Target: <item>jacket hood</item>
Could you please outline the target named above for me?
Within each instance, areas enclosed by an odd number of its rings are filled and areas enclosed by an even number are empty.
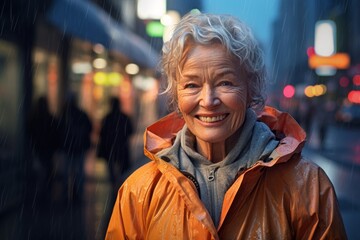
[[[274,133],[278,141],[280,141],[278,146],[270,156],[275,160],[263,164],[266,165],[272,165],[278,162],[285,162],[295,153],[299,153],[305,144],[306,134],[305,132],[291,115],[268,106],[266,106],[263,111],[258,116],[258,120],[266,124]],[[175,112],[173,112],[153,124],[146,129],[144,135],[144,153],[151,159],[155,159],[151,156],[166,148],[171,147],[176,137],[176,135],[183,127],[185,123],[183,119]]]

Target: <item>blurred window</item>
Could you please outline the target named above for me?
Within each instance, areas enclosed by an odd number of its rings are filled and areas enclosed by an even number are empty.
[[[33,62],[35,71],[33,77],[33,84],[34,88],[33,97],[34,98],[33,102],[37,102],[36,100],[41,96],[47,96],[49,103],[51,113],[57,114],[59,110],[59,94],[60,89],[59,74],[60,63],[59,57],[54,53],[49,52],[49,51],[39,47],[35,47],[33,53]]]
[[[7,160],[20,159],[17,158],[19,143],[21,138],[20,131],[20,122],[22,115],[18,113],[22,105],[21,100],[23,98],[23,94],[21,84],[22,74],[21,76],[22,69],[19,50],[17,46],[7,41],[0,40],[0,160]],[[5,166],[9,166],[16,163],[9,164],[2,162],[1,165]]]

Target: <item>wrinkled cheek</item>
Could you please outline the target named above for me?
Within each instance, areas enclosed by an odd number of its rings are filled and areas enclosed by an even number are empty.
[[[241,95],[241,97],[240,98],[238,94],[237,98],[227,99],[226,104],[232,111],[234,114],[230,122],[231,131],[232,130],[236,130],[241,127],[244,121],[246,112],[246,99],[243,98],[247,96]]]
[[[237,116],[232,119],[230,129],[231,127],[231,131],[235,131],[241,127],[243,125],[245,117],[243,116],[245,115],[239,115]]]
[[[194,107],[194,101],[190,99],[186,98],[181,98],[181,96],[178,100],[178,106],[180,110],[181,113],[185,115],[190,113]]]

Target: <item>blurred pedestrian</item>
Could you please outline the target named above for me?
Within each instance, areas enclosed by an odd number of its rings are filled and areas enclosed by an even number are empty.
[[[176,111],[166,116],[147,128],[144,137],[145,154],[152,160],[134,172],[124,183],[119,190],[107,232],[106,239],[347,239],[335,192],[333,186],[323,170],[311,162],[305,161],[301,154],[307,134],[290,115],[264,105],[265,68],[261,51],[251,32],[242,22],[229,15],[189,14],[178,23],[171,38],[163,47],[162,64],[162,71],[168,82],[167,92],[172,96],[172,104]]]
[[[323,99],[319,105],[320,105],[319,109],[321,109],[318,113],[318,129],[319,143],[319,147],[322,151],[326,149],[326,141],[328,130],[332,122],[335,115],[334,106],[332,102],[326,99]]]
[[[303,99],[300,103],[300,121],[299,121],[301,125],[307,134],[307,136],[310,136],[311,135],[311,131],[312,125],[316,111],[316,107],[312,100],[313,99]]]
[[[133,133],[133,128],[131,120],[128,116],[121,111],[120,106],[120,101],[117,97],[112,97],[110,101],[111,103],[111,111],[107,114],[103,120],[99,138],[99,143],[97,149],[97,155],[99,158],[103,158],[107,160],[111,183],[117,188],[122,173],[130,168],[130,147],[129,143],[130,137]]]
[[[53,114],[49,110],[48,102],[46,96],[40,96],[31,114],[29,124],[29,128],[32,146],[35,156],[38,161],[40,167],[39,174],[39,182],[41,185],[40,190],[43,197],[50,197],[51,190],[53,183],[54,178],[53,165],[53,158],[60,145],[59,141],[59,119]]]
[[[76,99],[74,95],[70,95],[69,99],[66,101],[62,118],[62,133],[63,147],[66,155],[64,177],[64,190],[66,191],[67,199],[70,201],[81,201],[82,199],[85,178],[84,165],[85,156],[91,145],[91,138],[92,124],[89,118],[85,112],[78,108]]]

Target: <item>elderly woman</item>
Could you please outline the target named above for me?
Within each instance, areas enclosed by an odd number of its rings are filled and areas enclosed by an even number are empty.
[[[134,172],[120,188],[107,231],[107,239],[324,239],[345,239],[346,235],[333,186],[322,169],[302,158],[301,151],[305,141],[305,133],[291,116],[264,105],[265,70],[261,52],[250,30],[240,21],[230,16],[203,14],[191,14],[184,17],[177,26],[171,40],[164,45],[162,63],[163,74],[168,84],[165,92],[170,93],[172,105],[175,111],[146,129],[145,136],[145,154],[152,160]]]

